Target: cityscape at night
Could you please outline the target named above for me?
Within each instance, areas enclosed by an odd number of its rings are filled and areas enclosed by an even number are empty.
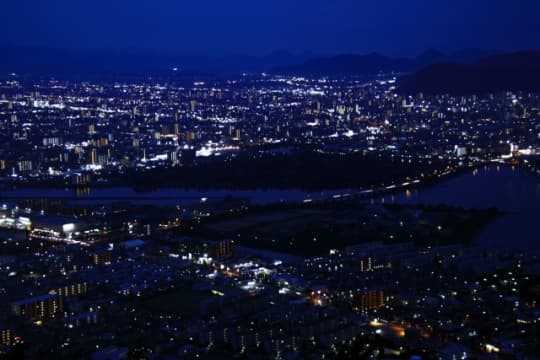
[[[202,0],[183,4],[171,0],[91,3],[23,0],[5,3],[0,27],[0,359],[408,359],[540,359],[540,255],[540,33],[536,22],[540,4],[530,0],[429,2],[425,0],[364,2],[307,0],[264,2]]]

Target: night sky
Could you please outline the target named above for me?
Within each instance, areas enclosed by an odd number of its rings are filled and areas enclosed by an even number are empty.
[[[536,0],[280,0],[33,0],[2,0],[0,19],[0,42],[26,46],[40,46],[66,48],[79,48],[152,49],[186,54],[213,55],[247,54],[262,55],[279,50],[325,54],[348,52],[362,53],[376,51],[389,55],[412,55],[428,48],[450,51],[467,47],[511,50],[540,48],[540,27],[538,23],[540,1]]]

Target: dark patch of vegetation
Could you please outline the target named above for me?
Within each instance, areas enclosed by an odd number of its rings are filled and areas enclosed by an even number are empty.
[[[309,190],[340,188],[376,187],[418,176],[422,173],[427,173],[446,166],[441,162],[406,164],[397,159],[373,155],[365,155],[360,153],[344,155],[334,154],[323,154],[315,152],[303,152],[292,155],[282,155],[258,157],[243,156],[226,161],[213,161],[195,166],[147,171],[142,171],[128,174],[120,179],[122,183],[141,189],[148,189],[159,187],[250,189],[262,189],[266,188],[283,189],[295,188]]]
[[[260,207],[232,216],[223,215],[204,219],[189,226],[188,234],[206,238],[231,238],[241,245],[305,256],[314,256],[324,254],[333,248],[342,249],[347,246],[374,241],[383,241],[389,243],[412,242],[420,245],[469,244],[483,228],[501,214],[497,209],[470,210],[442,205],[434,207],[424,206],[394,205],[372,206],[356,201],[349,201],[328,204]]]

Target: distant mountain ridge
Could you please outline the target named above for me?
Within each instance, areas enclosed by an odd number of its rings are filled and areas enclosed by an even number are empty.
[[[503,91],[517,91],[540,92],[540,51],[523,51],[521,52],[494,55],[482,58],[472,63],[454,63],[450,62],[433,64],[424,68],[401,80],[399,84],[399,92],[406,93],[441,94],[445,93],[463,95],[474,93],[478,94]]]
[[[207,56],[185,55],[163,52],[128,49],[115,50],[107,49],[69,49],[33,48],[22,47],[6,44],[0,44],[0,72],[11,72],[41,74],[120,73],[145,74],[149,75],[169,73],[175,68],[182,72],[227,73],[255,72],[264,71],[275,67],[304,61],[314,56],[312,53],[293,54],[285,51],[277,51],[265,56],[232,55],[228,56]]]
[[[443,61],[469,62],[490,54],[499,53],[495,50],[465,49],[448,55],[432,49],[426,51],[414,58],[393,58],[374,53],[364,55],[348,54],[325,57],[318,57],[311,53],[294,54],[286,51],[277,51],[265,56],[232,55],[228,56],[193,56],[162,52],[127,49],[120,50],[100,49],[71,49],[29,48],[0,43],[0,73],[28,73],[45,75],[58,74],[108,74],[112,73],[150,75],[169,73],[175,68],[184,73],[218,73],[265,72],[304,75],[308,74],[325,75],[369,75],[381,72],[411,72],[431,64]]]
[[[445,62],[468,63],[476,62],[479,59],[495,55],[503,54],[501,50],[490,49],[464,48],[449,54],[446,54],[433,49],[429,49],[418,55],[416,58],[417,63],[426,66],[437,63]]]
[[[346,54],[329,57],[317,58],[308,60],[302,64],[277,68],[272,71],[274,73],[289,75],[328,75],[332,76],[339,75],[369,75],[381,72],[397,72],[410,71],[415,69],[415,61],[408,59],[395,59],[387,57],[377,53],[372,53],[366,55]]]
[[[399,73],[415,71],[429,65],[441,62],[461,62],[466,63],[474,61],[482,57],[502,53],[496,50],[474,49],[464,49],[450,54],[446,54],[433,49],[428,49],[414,58],[395,58],[387,57],[377,53],[372,53],[364,55],[354,54],[348,54],[310,59],[301,64],[290,66],[279,67],[272,70],[274,73],[287,75],[320,75],[337,76],[370,75],[381,73],[395,72]]]

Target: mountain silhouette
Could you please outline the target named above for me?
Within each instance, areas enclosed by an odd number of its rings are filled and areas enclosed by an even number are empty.
[[[470,64],[458,63],[440,63],[431,65],[414,73],[400,81],[399,91],[403,93],[409,93],[442,94],[446,93],[459,95],[491,93],[502,91],[517,91],[536,92],[540,91],[540,51],[525,51],[515,53],[494,55],[480,59]]]

